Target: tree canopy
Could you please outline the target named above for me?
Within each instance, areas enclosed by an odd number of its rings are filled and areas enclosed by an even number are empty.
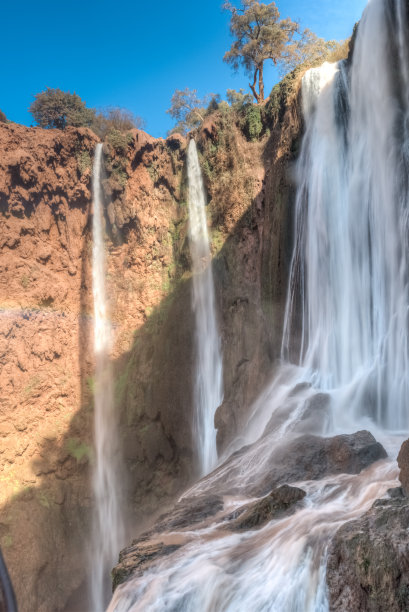
[[[178,122],[171,132],[173,133],[177,132],[185,135],[189,130],[199,126],[204,120],[207,106],[212,100],[216,100],[217,96],[210,94],[201,99],[197,95],[197,89],[192,90],[186,88],[183,90],[175,90],[171,100],[171,106],[166,112],[172,116]]]
[[[236,71],[242,65],[253,80],[248,84],[257,102],[264,101],[264,85],[263,74],[264,62],[269,59],[276,65],[281,61],[287,46],[293,39],[294,35],[299,29],[298,23],[289,19],[280,20],[280,14],[275,2],[267,4],[261,3],[257,0],[242,0],[242,8],[238,9],[229,2],[225,2],[223,9],[231,11],[230,32],[235,39],[230,49],[224,56],[224,61],[232,65]]]
[[[224,56],[224,61],[232,65],[233,69],[237,71],[241,65],[253,80],[248,84],[257,103],[264,101],[264,82],[263,73],[265,60],[270,60],[284,72],[291,70],[297,65],[307,61],[314,61],[325,57],[329,52],[337,47],[338,43],[317,37],[313,32],[307,29],[301,31],[298,23],[289,19],[280,19],[280,13],[274,1],[266,5],[258,0],[242,0],[241,8],[234,7],[230,2],[225,2],[223,8],[231,12],[230,31],[235,40],[230,49]]]
[[[90,127],[95,117],[95,110],[86,107],[85,102],[75,93],[64,92],[59,89],[46,88],[46,90],[35,95],[34,100],[29,109],[29,111],[33,116],[36,123],[43,128],[49,128],[64,129],[68,126],[81,127]]]
[[[0,110],[0,122],[6,123],[8,122],[7,119],[6,115]]]
[[[140,117],[135,115],[127,109],[116,107],[109,107],[97,113],[92,123],[91,128],[99,137],[103,139],[113,130],[120,132],[126,132],[134,128],[143,129],[145,125],[144,120]]]
[[[248,104],[252,104],[252,95],[248,93],[245,93],[244,88],[237,91],[233,89],[228,89],[226,93],[226,97],[229,104],[234,108],[240,108]]]
[[[305,29],[299,39],[291,41],[286,47],[281,60],[282,71],[288,71],[293,70],[296,66],[306,62],[314,62],[320,60],[324,61],[328,54],[343,46],[345,42],[338,42],[334,40],[327,41],[323,38],[319,38],[315,33],[308,29]]]

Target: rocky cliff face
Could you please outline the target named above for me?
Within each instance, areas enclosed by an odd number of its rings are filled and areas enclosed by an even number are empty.
[[[90,398],[85,379],[91,367],[86,342],[88,321],[84,291],[87,254],[87,230],[90,202],[90,170],[80,164],[85,158],[90,166],[96,139],[85,130],[68,130],[64,133],[2,124],[0,128],[0,217],[1,231],[0,266],[1,316],[0,321],[1,385],[2,389],[0,415],[1,544],[15,584],[21,610],[62,609],[68,594],[80,585],[83,576],[70,570],[80,563],[81,539],[87,527],[87,508],[91,504],[88,480],[88,456],[91,446],[91,421]]]
[[[92,502],[89,479],[92,454],[93,392],[91,250],[91,169],[96,137],[87,130],[48,131],[0,123],[0,283],[2,316],[0,320],[0,375],[2,390],[0,409],[0,540],[15,586],[21,611],[84,610],[87,574],[86,543],[89,539]],[[128,504],[126,511],[131,526],[159,513],[195,475],[195,451],[191,436],[193,345],[193,319],[190,302],[191,284],[188,246],[185,159],[186,141],[180,137],[156,140],[137,130],[105,143],[106,176],[105,180],[108,289],[116,342],[112,357],[115,374],[115,400],[120,419]],[[287,173],[301,127],[296,99],[285,111],[281,102],[273,110],[258,141],[250,142],[239,123],[222,111],[209,118],[197,136],[208,190],[217,300],[223,346],[225,400],[217,415],[219,449],[224,450],[244,422],[248,407],[272,373],[273,363],[279,352],[283,308],[291,247],[291,215],[292,189]]]
[[[387,609],[393,612],[409,610],[409,565],[407,553],[409,542],[408,534],[409,522],[409,501],[402,493],[402,489],[392,489],[390,499],[377,500],[374,505],[362,518],[346,524],[338,530],[330,546],[327,569],[327,582],[329,591],[330,609],[334,611],[359,610],[366,612],[380,612]]]

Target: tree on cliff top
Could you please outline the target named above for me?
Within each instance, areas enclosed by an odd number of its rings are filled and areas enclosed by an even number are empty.
[[[218,97],[213,94],[210,94],[201,99],[197,97],[197,89],[192,90],[186,88],[183,90],[175,90],[171,100],[171,106],[166,112],[172,116],[177,122],[176,126],[171,131],[171,133],[177,133],[186,134],[189,130],[199,126],[205,118],[207,105],[213,100],[217,101]]]
[[[7,123],[8,121],[6,116],[0,109],[0,122]]]
[[[126,132],[134,128],[141,129],[145,128],[145,121],[140,117],[135,115],[130,111],[126,109],[118,107],[109,107],[97,113],[90,128],[103,140],[108,134],[114,130],[120,132]]]
[[[282,57],[281,64],[284,71],[291,71],[298,65],[307,62],[312,63],[318,61],[324,61],[328,55],[345,46],[345,41],[338,42],[334,40],[327,41],[323,38],[319,38],[315,33],[306,28],[299,39],[291,41],[286,47]]]
[[[262,102],[264,98],[264,83],[263,74],[264,62],[270,58],[276,66],[281,61],[287,45],[291,42],[295,34],[299,29],[298,23],[288,19],[280,20],[280,14],[275,3],[264,4],[256,0],[242,0],[242,8],[236,8],[229,2],[224,2],[223,9],[231,11],[230,31],[235,39],[230,49],[224,56],[224,61],[232,65],[236,71],[241,64],[248,74],[252,76],[253,82],[248,84],[257,102]]]
[[[90,127],[95,117],[95,110],[87,108],[84,101],[75,93],[64,92],[59,89],[46,88],[46,90],[35,95],[34,100],[29,109],[35,120],[38,125],[43,128],[49,128],[64,129],[68,126],[81,127]]]
[[[229,2],[224,3],[223,8],[231,12],[230,31],[235,39],[230,49],[224,56],[224,61],[232,65],[236,72],[242,65],[253,80],[249,86],[258,104],[264,100],[264,80],[263,76],[264,62],[271,59],[275,65],[279,66],[284,70],[292,70],[297,65],[306,61],[312,62],[319,59],[324,60],[326,55],[338,45],[335,41],[326,41],[318,37],[308,29],[301,31],[298,23],[287,18],[280,20],[280,13],[274,1],[266,5],[258,0],[242,0],[242,8],[236,8]]]

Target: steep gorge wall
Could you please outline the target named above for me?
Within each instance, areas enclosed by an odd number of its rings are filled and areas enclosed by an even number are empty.
[[[91,254],[91,167],[96,138],[87,130],[48,131],[12,125],[0,125],[0,270],[1,305],[0,338],[2,393],[0,411],[0,541],[14,581],[21,610],[84,610],[87,559],[85,543],[89,540],[92,501],[89,480],[92,457],[93,387]],[[105,181],[109,300],[115,335],[113,359],[116,376],[115,400],[120,418],[125,467],[123,478],[129,503],[124,510],[132,530],[143,527],[143,518],[155,516],[195,477],[195,451],[191,436],[192,380],[194,357],[190,262],[187,239],[187,190],[184,164],[186,141],[178,136],[158,141],[137,130],[105,144],[106,176]],[[291,242],[293,189],[287,176],[300,130],[299,106],[296,98],[289,106],[280,101],[259,139],[251,143],[234,117],[219,112],[209,117],[197,136],[208,191],[217,302],[220,318],[224,364],[225,400],[216,417],[219,447],[222,451],[244,424],[248,408],[270,376],[279,351]]]

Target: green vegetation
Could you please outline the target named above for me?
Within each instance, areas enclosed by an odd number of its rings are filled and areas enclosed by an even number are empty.
[[[88,150],[84,150],[79,153],[76,156],[77,161],[79,170],[81,175],[83,175],[87,169],[91,169],[92,167],[92,162],[91,157]]]
[[[117,159],[112,162],[111,167],[111,177],[114,181],[114,185],[118,186],[121,191],[125,189],[128,179],[128,174],[126,170],[126,159]]]
[[[251,142],[258,139],[263,129],[260,107],[250,104],[245,107],[245,131],[246,135]]]
[[[129,134],[122,133],[118,130],[113,130],[108,133],[106,140],[110,150],[105,156],[105,167],[111,187],[114,191],[123,192],[126,186],[128,180],[127,163],[127,156],[129,141]]]
[[[244,88],[237,91],[233,89],[229,89],[226,93],[226,97],[228,102],[234,110],[240,110],[246,105],[252,103],[252,98],[251,94],[245,93]]]
[[[29,109],[36,123],[43,128],[64,129],[68,126],[79,127],[90,127],[102,140],[107,139],[114,143],[114,147],[122,148],[127,145],[127,137],[122,134],[134,128],[143,129],[144,121],[127,109],[116,107],[109,107],[97,113],[95,109],[87,108],[85,103],[77,94],[55,89],[47,88],[46,90],[35,95],[34,100]],[[0,121],[7,121],[5,114],[0,112]]]
[[[210,94],[201,99],[197,97],[197,89],[192,90],[186,88],[183,90],[175,90],[171,100],[171,106],[166,112],[178,122],[171,132],[185,134],[190,130],[199,126],[203,121],[206,115],[206,106],[211,104],[217,108],[218,95]]]
[[[106,138],[107,142],[114,148],[117,153],[121,155],[125,155],[127,151],[128,145],[128,139],[126,134],[117,129],[113,129],[108,132]]]
[[[264,62],[270,60],[285,71],[290,70],[301,63],[323,57],[338,45],[335,41],[326,42],[307,29],[301,32],[299,24],[289,18],[280,20],[280,13],[274,1],[266,5],[258,0],[242,0],[241,8],[237,8],[229,2],[225,2],[224,9],[231,12],[230,31],[234,41],[230,49],[224,56],[224,61],[232,66],[236,72],[242,66],[253,81],[248,84],[257,103],[264,102]]]
[[[308,68],[318,65],[325,61],[335,62],[348,57],[349,41],[326,41],[307,29],[301,31],[299,24],[289,19],[280,20],[280,14],[274,1],[266,5],[258,0],[242,0],[241,7],[236,9],[229,1],[222,6],[231,13],[230,30],[235,40],[223,59],[237,71],[241,66],[253,78],[249,85],[253,96],[242,89],[238,91],[229,88],[226,93],[227,101],[221,100],[219,95],[211,94],[199,99],[196,89],[176,90],[171,99],[171,108],[167,111],[177,122],[171,133],[179,132],[184,135],[190,130],[197,129],[208,115],[217,111],[224,117],[230,114],[234,123],[239,127],[250,141],[254,141],[267,134],[276,120],[281,118],[284,105],[298,89],[301,76]],[[274,87],[270,97],[265,104],[263,69],[266,60],[271,61],[280,68],[282,73],[287,73],[279,84]],[[210,179],[211,171],[209,162],[205,162],[204,171]],[[254,98],[257,105],[251,104]]]
[[[135,115],[130,111],[126,109],[118,107],[108,107],[96,115],[91,126],[92,130],[102,139],[109,137],[113,132],[118,133],[127,132],[132,129],[143,129],[145,125],[144,120],[140,117]]]
[[[224,56],[224,61],[232,66],[236,72],[241,65],[254,80],[249,85],[255,99],[258,103],[264,101],[264,81],[263,76],[264,62],[269,59],[276,65],[281,60],[286,48],[293,39],[299,27],[297,23],[288,19],[280,20],[280,14],[275,3],[265,4],[255,0],[242,0],[242,7],[238,9],[229,2],[225,2],[223,8],[231,12],[230,31],[235,40],[230,49]]]
[[[64,129],[68,126],[81,127],[90,127],[94,121],[95,115],[95,110],[87,108],[84,101],[75,93],[64,92],[59,89],[46,88],[46,90],[35,95],[34,100],[29,109],[29,111],[38,125],[43,128],[49,128]]]
[[[281,65],[281,69],[284,74],[289,71],[294,70],[297,66],[302,64],[318,62],[322,63],[332,51],[335,51],[340,43],[334,40],[326,41],[318,36],[309,29],[305,29],[302,34],[299,40],[291,42],[287,47],[285,52],[282,57]]]
[[[85,457],[88,461],[92,456],[92,448],[85,443],[77,438],[70,438],[67,440],[66,447],[68,452],[71,456],[75,458],[78,463]]]
[[[0,109],[0,123],[8,123],[8,121],[6,116]]]

